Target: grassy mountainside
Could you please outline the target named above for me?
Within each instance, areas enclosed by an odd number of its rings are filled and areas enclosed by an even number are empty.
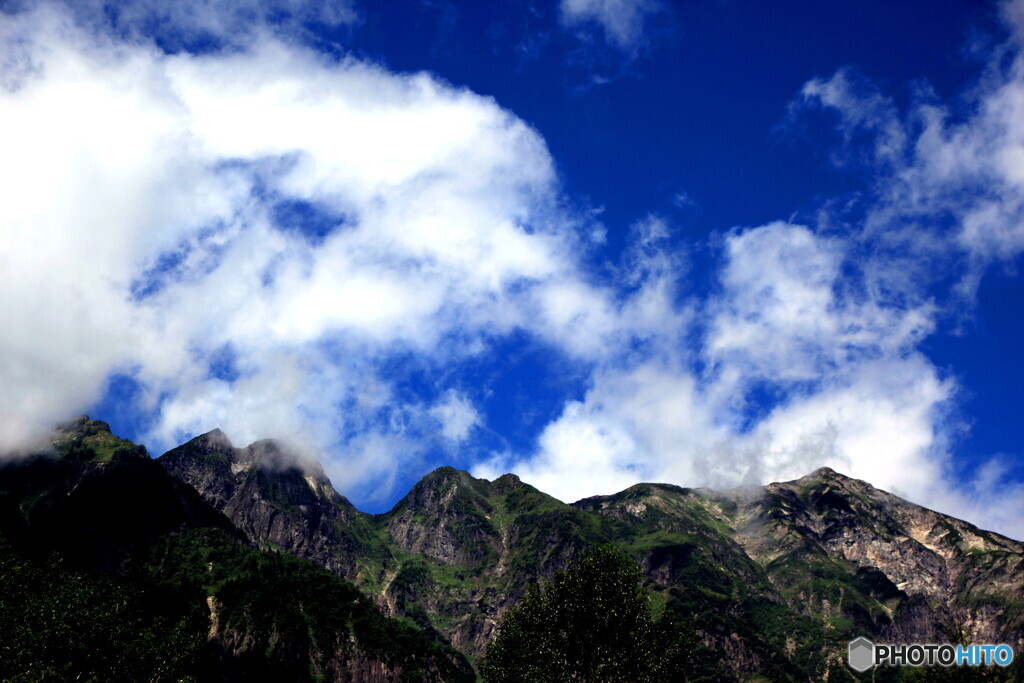
[[[948,642],[964,636],[972,642],[1010,643],[1018,652],[1024,644],[1024,622],[1020,608],[1024,592],[1024,544],[912,504],[862,482],[823,468],[801,479],[750,490],[719,492],[642,484],[618,494],[579,501],[576,506],[638,526],[672,530],[698,537],[694,545],[710,564],[729,569],[740,592],[719,601],[718,612],[745,612],[740,624],[732,624],[735,633],[742,633],[744,625],[760,632],[773,647],[810,676],[852,677],[845,665],[845,644],[862,634],[881,642]],[[711,580],[680,579],[672,583],[703,587],[687,599],[712,606],[714,599],[700,600]],[[657,582],[664,581],[649,568],[647,573]],[[700,612],[702,605],[689,605],[690,612]]]

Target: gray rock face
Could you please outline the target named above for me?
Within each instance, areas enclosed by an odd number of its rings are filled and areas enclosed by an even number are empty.
[[[380,568],[373,566],[387,552],[377,538],[366,517],[336,492],[318,464],[298,462],[273,441],[260,441],[241,449],[234,448],[221,430],[213,430],[165,454],[157,460],[173,476],[189,484],[261,547],[281,551],[311,560],[351,580],[363,579],[362,571],[378,572]]]
[[[1002,642],[1024,648],[1024,617],[1015,606],[1024,602],[1024,544],[919,506],[824,467],[799,480],[771,484],[760,489],[722,492],[643,484],[613,496],[589,498],[574,505],[630,523],[679,530],[702,539],[703,553],[757,586],[757,570],[743,560],[749,558],[784,605],[807,617],[852,622],[886,642],[949,642],[951,629],[962,629],[975,642]],[[642,564],[653,581],[665,582],[664,568],[647,558]],[[737,547],[745,557],[736,557]]]
[[[936,642],[947,640],[946,628],[957,623],[971,632],[976,642],[1008,642],[1019,649],[1024,643],[1019,621],[1013,625],[1006,607],[1024,600],[1024,544],[914,504],[862,482],[824,468],[796,481],[769,485],[760,501],[746,506],[746,521],[737,537],[751,556],[763,561],[805,546],[810,554],[848,562],[863,570],[874,569],[892,583],[886,593],[907,595],[892,607],[892,624],[882,632],[892,640]],[[784,497],[789,504],[772,506],[769,501]]]
[[[565,516],[573,519],[587,516],[523,483],[514,475],[505,475],[492,482],[474,477],[446,466],[426,475],[393,509],[378,520],[402,560],[382,587],[382,596],[394,613],[404,613],[424,608],[452,644],[473,657],[482,655],[503,612],[520,599],[530,582],[551,577],[556,570],[566,569],[577,554],[599,538],[582,539],[561,525]]]
[[[476,568],[501,553],[501,535],[491,519],[496,510],[490,500],[489,482],[476,480],[467,473],[448,468],[441,468],[421,480],[385,517],[388,535],[401,551],[410,555],[422,554],[445,566],[463,565]]]

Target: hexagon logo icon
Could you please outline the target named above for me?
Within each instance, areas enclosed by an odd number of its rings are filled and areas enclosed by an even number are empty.
[[[874,666],[874,644],[870,641],[863,637],[859,637],[848,644],[848,663],[851,668],[858,672],[863,672]]]

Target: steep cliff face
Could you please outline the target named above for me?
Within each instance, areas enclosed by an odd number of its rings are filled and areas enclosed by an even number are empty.
[[[492,518],[496,511],[491,495],[489,482],[475,479],[467,473],[450,468],[441,468],[424,477],[384,518],[384,526],[393,543],[404,553],[410,555],[422,554],[443,566],[463,565],[469,568],[479,568],[493,563],[501,553],[501,535],[497,524]]]
[[[565,569],[587,546],[612,539],[614,522],[582,512],[540,492],[509,474],[491,483],[452,468],[442,468],[426,476],[386,515],[363,515],[334,490],[316,465],[298,466],[271,441],[236,449],[218,429],[160,456],[158,461],[169,473],[194,487],[204,498],[260,546],[308,559],[351,579],[376,598],[389,614],[408,616],[423,627],[433,629],[470,656],[481,656],[503,611],[522,596],[530,582],[551,577],[557,569]]]
[[[383,569],[391,559],[387,545],[382,542],[368,516],[361,513],[335,491],[317,463],[303,462],[287,453],[274,441],[260,441],[243,448],[235,448],[220,430],[214,430],[162,455],[157,461],[173,476],[190,485],[262,548],[278,550],[312,561],[351,580],[372,584],[380,579]]]
[[[821,595],[817,605],[813,599],[807,607],[839,613],[837,599],[825,606],[822,591],[815,591],[807,573],[800,571],[798,566],[830,561],[859,580],[860,594],[882,608],[876,620],[883,635],[897,641],[943,641],[951,624],[967,628],[979,642],[1009,642],[1019,648],[1024,642],[1024,617],[1006,606],[1024,603],[1024,544],[913,504],[859,480],[852,479],[825,468],[796,481],[769,485],[759,497],[744,504],[738,518],[737,539],[752,557],[763,563],[777,585],[799,593]]]

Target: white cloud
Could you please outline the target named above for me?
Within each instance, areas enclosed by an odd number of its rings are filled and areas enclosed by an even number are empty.
[[[842,296],[839,290],[843,244],[799,226],[777,223],[732,234],[726,241],[721,293],[707,307],[705,344],[697,357],[706,370],[698,374],[686,348],[668,343],[659,345],[654,354],[632,365],[617,361],[596,374],[584,401],[571,403],[542,436],[538,455],[514,468],[523,475],[547,483],[553,493],[569,500],[596,484],[606,493],[644,478],[710,486],[725,486],[799,476],[827,461],[871,480],[903,481],[905,477],[889,478],[894,462],[906,461],[901,476],[924,461],[935,443],[932,412],[950,398],[951,387],[937,377],[935,368],[911,348],[932,328],[928,310],[900,310]],[[776,388],[785,400],[749,430],[743,426],[751,388],[766,381]],[[670,297],[652,308],[651,318],[670,319],[675,309]],[[891,437],[896,424],[903,424],[907,433],[880,449],[877,443]],[[687,328],[678,327],[658,337],[677,340]],[[586,478],[570,475],[574,471],[588,471]]]
[[[729,392],[743,389],[734,383],[759,381],[782,382],[816,381],[843,374],[865,358],[896,356],[913,347],[934,329],[934,310],[928,303],[912,308],[890,305],[875,298],[856,281],[840,276],[848,246],[838,239],[818,236],[805,227],[783,223],[775,223],[755,229],[733,234],[726,242],[727,261],[722,273],[722,293],[711,305],[712,317],[706,351],[708,358],[720,367]]]
[[[837,129],[843,136],[846,147],[838,150],[833,156],[835,163],[842,165],[851,161],[838,152],[851,152],[852,143],[866,133],[873,136],[869,158],[860,160],[880,164],[898,164],[904,154],[907,137],[892,100],[884,95],[871,83],[850,69],[841,69],[828,79],[813,79],[805,84],[801,92],[804,102],[818,102],[821,106],[833,109],[839,114]]]
[[[586,496],[613,493],[639,481],[707,482],[709,473],[699,471],[700,459],[725,433],[714,424],[706,402],[700,395],[695,382],[683,369],[653,359],[629,370],[606,370],[595,375],[594,384],[582,401],[569,402],[560,417],[546,428],[540,438],[538,453],[528,460],[511,465],[511,470],[540,489],[569,502]],[[510,465],[500,458],[477,467],[477,476],[494,477]],[[730,472],[719,480],[732,482],[734,473]]]
[[[790,459],[791,453],[799,452],[801,442],[814,434],[830,434],[830,448],[819,455],[819,465],[826,465],[884,488],[897,489],[914,499],[928,498],[929,489],[942,481],[947,455],[944,441],[943,408],[954,395],[956,385],[939,377],[933,365],[920,354],[905,357],[890,357],[867,361],[847,370],[846,376],[831,382],[813,394],[799,397],[776,409],[756,427],[753,436],[768,445],[763,457],[766,472],[774,479],[796,478],[807,472],[809,463]]]
[[[661,7],[651,0],[561,0],[560,15],[562,23],[569,28],[595,24],[601,27],[608,42],[627,52],[635,52],[643,42],[645,25],[651,15],[657,13]]]
[[[64,417],[97,399],[111,369],[133,370],[154,394],[169,395],[153,437],[159,445],[210,422],[228,425],[245,408],[268,430],[282,423],[267,416],[271,403],[288,413],[307,401],[308,380],[290,379],[287,393],[269,385],[283,374],[274,358],[310,352],[306,346],[336,336],[361,359],[394,342],[427,350],[453,328],[475,330],[519,324],[520,306],[495,306],[515,283],[575,278],[566,256],[572,237],[547,207],[555,178],[540,136],[488,99],[446,85],[424,75],[398,76],[359,61],[327,62],[304,50],[264,37],[242,52],[169,56],[144,44],[117,44],[77,26],[56,6],[7,17],[4,48],[34,65],[0,95],[5,155],[1,166],[3,282],[4,432],[6,444]],[[345,224],[316,246],[273,225],[273,203],[281,199],[313,201],[345,215]],[[247,375],[234,386],[208,379],[203,358],[230,341]],[[343,387],[314,402],[319,415],[349,389]],[[153,286],[141,300],[132,296],[132,284],[148,278]],[[288,375],[315,373],[316,367],[291,364]],[[366,371],[348,374],[362,382]]]
[[[480,416],[473,404],[465,395],[453,390],[448,390],[443,396],[429,411],[430,415],[434,417],[441,426],[441,432],[444,438],[457,443],[465,441],[470,434],[470,430],[481,423]]]

